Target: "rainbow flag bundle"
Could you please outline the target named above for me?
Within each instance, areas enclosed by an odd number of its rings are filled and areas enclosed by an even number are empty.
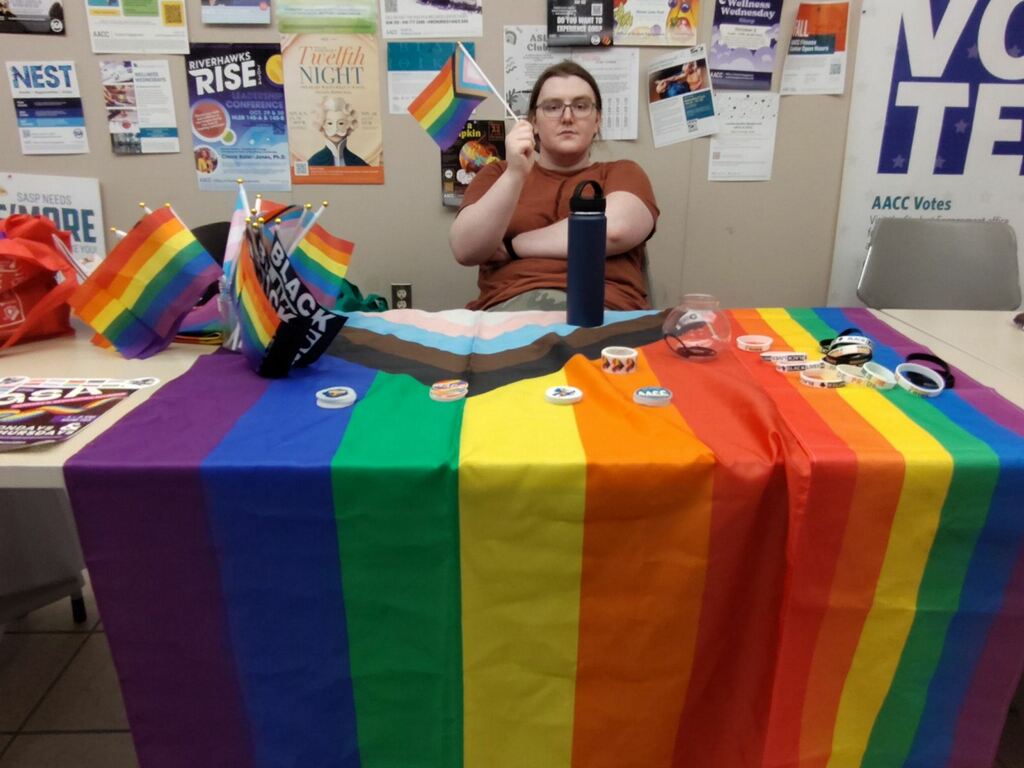
[[[166,348],[172,341],[184,317],[193,307],[210,284],[217,282],[222,270],[169,207],[163,207],[143,217],[110,253],[71,297],[69,304],[86,323],[126,358],[146,358]]]
[[[311,228],[294,247],[289,256],[292,267],[317,301],[325,308],[333,308],[342,290],[342,284],[345,278],[354,248],[353,243],[331,234],[318,224],[314,224]]]
[[[456,47],[452,55],[437,75],[410,105],[408,111],[430,135],[442,150],[450,147],[458,139],[458,135],[476,107],[489,95],[490,89],[473,61],[460,47]]]
[[[957,369],[955,389],[928,400],[897,389],[810,389],[753,354],[726,347],[713,362],[690,363],[675,355],[661,339],[661,314],[608,312],[603,328],[566,327],[563,313],[356,313],[317,366],[276,382],[255,377],[237,356],[207,355],[71,458],[64,471],[92,582],[98,592],[141,762],[153,768],[195,765],[456,768],[974,768],[990,766],[1024,657],[1024,412]],[[820,340],[856,326],[875,341],[875,358],[888,368],[922,347],[864,309],[730,311],[735,334],[768,334],[779,348],[814,353]],[[600,350],[612,344],[638,349],[637,372],[619,377],[601,371]],[[353,407],[327,412],[315,405],[314,392],[343,384],[359,393]],[[468,399],[440,404],[429,397],[431,383],[453,377],[469,381]],[[666,386],[676,395],[666,408],[634,404],[636,388]],[[571,407],[546,403],[545,389],[568,384],[584,390],[583,401]]]
[[[345,322],[346,317],[332,313],[320,303],[290,263],[285,247],[273,227],[250,227],[239,255],[233,293],[240,334],[240,348],[253,371],[264,377],[277,378],[287,376],[293,366],[304,367],[318,359]]]

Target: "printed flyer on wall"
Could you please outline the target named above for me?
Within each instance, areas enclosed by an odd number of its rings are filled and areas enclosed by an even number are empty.
[[[710,138],[708,181],[766,181],[771,180],[779,104],[779,94],[769,92],[743,92],[739,93],[719,93],[716,98],[719,111],[719,131]]]
[[[812,94],[842,95],[845,85],[847,36],[849,16],[849,2],[802,2],[798,8],[788,53],[783,70],[780,91],[783,95]]]
[[[0,219],[16,214],[41,215],[51,219],[58,228],[72,235],[72,256],[86,274],[90,274],[106,254],[105,240],[99,182],[94,178],[36,175],[0,171]]]
[[[100,62],[100,74],[113,154],[122,155],[178,152],[180,148],[170,78],[169,66],[166,60],[111,60]]]
[[[93,53],[156,53],[187,54],[189,50],[185,5],[184,0],[85,0]]]
[[[611,46],[613,38],[613,0],[548,0],[548,45],[553,46]]]
[[[26,376],[7,376],[0,379],[0,451],[10,450],[66,440],[76,434],[134,392],[158,384],[159,379],[148,377],[128,380],[116,379],[56,378],[30,378]]]
[[[254,191],[285,191],[291,188],[288,152],[282,58],[278,46],[273,44],[205,44],[193,46],[186,62],[194,159],[199,189],[204,190],[235,190],[237,178],[244,178],[247,189]]]
[[[616,47],[572,50],[548,49],[546,29],[542,26],[529,25],[525,26],[505,26],[504,31],[504,45],[505,79],[503,88],[506,100],[517,115],[527,115],[531,89],[538,76],[549,66],[567,58],[579,63],[592,73],[601,91],[603,107],[600,140],[635,140],[638,134],[639,88],[639,52],[636,48]]]
[[[442,199],[444,206],[457,207],[461,205],[465,190],[480,169],[489,164],[505,158],[505,122],[501,120],[471,120],[466,123],[457,140],[451,147],[441,152]]]
[[[711,134],[718,129],[717,112],[707,64],[705,47],[701,45],[663,56],[649,62],[647,79],[650,117],[655,148],[661,147]]]
[[[700,6],[700,0],[614,0],[614,44],[633,46],[691,46],[696,43]]]
[[[457,37],[482,37],[483,0],[380,0],[382,35],[385,39]]]
[[[79,154],[88,152],[89,148],[82,105],[74,62],[70,61],[21,61],[5,63],[17,121],[22,153],[28,155]]]
[[[382,184],[384,180],[377,37],[370,35],[296,35],[282,37],[281,50],[283,55],[289,144],[293,184]]]
[[[270,24],[271,18],[271,0],[201,0],[201,19],[204,24],[225,24],[258,25]]]
[[[437,75],[453,52],[456,44],[447,42],[388,42],[387,47],[387,74],[389,114],[407,114],[408,106],[426,87]],[[475,56],[475,43],[468,42],[463,44],[471,56]]]
[[[278,30],[283,33],[320,32],[343,34],[359,34],[374,35],[377,30],[376,0],[275,0],[275,10],[277,18]]]
[[[729,89],[749,91],[770,90],[779,37],[782,0],[716,0],[709,59],[712,81],[716,89]]]
[[[63,35],[65,31],[64,10],[62,0],[0,0],[0,33],[25,34],[46,34]]]

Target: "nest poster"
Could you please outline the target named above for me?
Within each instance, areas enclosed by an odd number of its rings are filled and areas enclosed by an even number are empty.
[[[377,38],[372,35],[309,35],[283,36],[281,45],[284,67],[292,182],[296,184],[382,184],[384,180],[381,117],[381,98]]]
[[[235,190],[237,178],[243,178],[248,189],[258,191],[285,191],[290,189],[282,59],[275,44],[207,44],[192,46],[192,52],[186,59],[195,166],[200,190]]]

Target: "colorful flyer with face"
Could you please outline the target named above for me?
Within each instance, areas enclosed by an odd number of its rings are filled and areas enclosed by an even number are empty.
[[[89,152],[89,148],[81,99],[74,61],[20,61],[7,62],[5,66],[13,99],[22,153],[28,155],[80,154]]]
[[[167,60],[119,60],[100,61],[100,73],[111,143],[114,154],[123,155],[161,153],[177,153],[180,149],[169,67]]]
[[[701,0],[614,0],[614,44],[628,46],[691,46],[697,43],[697,32]]]
[[[192,46],[192,52],[186,59],[194,163],[200,190],[236,190],[236,179],[243,178],[247,189],[255,191],[285,191],[291,188],[289,168],[282,60],[278,46],[271,44],[205,44]]]
[[[377,38],[372,35],[309,35],[283,36],[281,45],[284,67],[292,180],[293,184],[382,184],[384,180],[381,120],[381,96]]]
[[[661,147],[711,134],[718,129],[717,111],[707,65],[706,50],[702,44],[657,58],[649,63],[647,75],[650,120],[655,147]]]

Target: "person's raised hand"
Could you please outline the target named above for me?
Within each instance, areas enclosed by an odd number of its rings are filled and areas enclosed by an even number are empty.
[[[534,131],[533,126],[528,120],[520,118],[506,135],[505,143],[507,167],[509,171],[521,174],[525,177],[533,167],[536,157],[534,141]]]

